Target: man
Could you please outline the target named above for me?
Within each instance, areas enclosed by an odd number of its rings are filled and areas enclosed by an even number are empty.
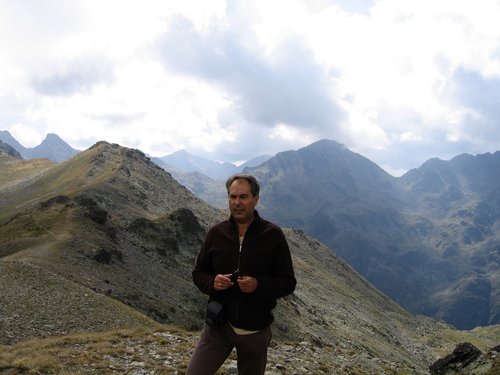
[[[192,274],[194,283],[200,291],[210,296],[209,300],[219,301],[223,307],[227,322],[221,326],[205,325],[187,370],[187,375],[212,375],[219,369],[231,352],[236,346],[238,365],[238,375],[264,375],[267,359],[267,350],[271,337],[272,310],[276,305],[276,300],[293,292],[296,284],[292,262],[288,246],[282,230],[277,226],[261,218],[255,208],[259,199],[259,184],[255,177],[247,174],[236,174],[226,181],[230,218],[216,225],[210,229],[199,254]]]

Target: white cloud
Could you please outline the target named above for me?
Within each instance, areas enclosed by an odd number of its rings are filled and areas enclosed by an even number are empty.
[[[311,143],[315,141],[315,139],[311,137],[304,136],[304,134],[295,128],[291,127],[286,124],[278,124],[270,130],[267,135],[271,140],[286,144],[295,144],[294,148],[299,148],[307,144]]]
[[[469,1],[347,0],[306,0],[228,2],[221,0],[208,2],[190,1],[83,1],[42,0],[0,2],[0,128],[8,130],[25,145],[34,146],[49,132],[56,133],[77,148],[85,148],[102,139],[141,149],[153,155],[162,155],[184,148],[218,160],[244,160],[260,154],[301,147],[320,138],[333,138],[394,171],[401,171],[429,158],[465,152],[485,152],[500,149],[499,112],[500,42],[500,4],[494,0]]]
[[[26,147],[35,147],[45,138],[46,134],[40,133],[37,128],[29,124],[15,123],[10,127],[9,131],[14,138],[22,145]]]
[[[419,142],[423,140],[423,139],[421,136],[410,131],[406,132],[404,132],[399,135],[399,140],[403,142],[408,142],[410,141],[415,142]]]

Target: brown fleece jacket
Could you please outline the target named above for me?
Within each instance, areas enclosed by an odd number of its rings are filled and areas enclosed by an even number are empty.
[[[237,226],[232,217],[215,225],[209,231],[199,254],[192,274],[194,283],[202,293],[209,295],[211,300],[219,301],[224,307],[225,312],[229,320],[234,326],[248,330],[262,330],[271,324],[273,320],[272,310],[276,305],[276,299],[286,296],[294,291],[296,282],[289,248],[282,230],[274,224],[261,218],[255,210],[255,217],[246,232],[240,252],[240,247]],[[214,286],[214,279],[217,274],[230,274],[237,270],[243,275],[255,277],[258,283],[256,291],[250,294],[241,292],[237,284],[223,291],[215,291]]]

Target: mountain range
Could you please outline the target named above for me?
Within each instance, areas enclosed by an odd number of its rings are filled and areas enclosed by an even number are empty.
[[[499,272],[500,254],[499,218],[500,214],[500,184],[497,171],[500,167],[500,153],[477,155],[460,155],[448,161],[433,159],[399,177],[393,177],[368,159],[333,141],[323,140],[298,150],[279,153],[256,167],[242,169],[258,176],[263,186],[259,207],[263,214],[284,226],[301,228],[309,235],[319,239],[344,259],[378,288],[413,313],[431,316],[464,329],[498,323],[500,318]],[[174,175],[183,184],[200,197],[215,206],[225,208],[226,201],[223,181],[214,180],[200,174],[188,174],[178,171]]]
[[[192,284],[190,272],[207,230],[212,224],[227,217],[227,212],[211,207],[174,180],[169,174],[152,162],[140,151],[101,142],[61,163],[51,162],[45,159],[23,160],[6,155],[0,156],[1,173],[0,178],[0,281],[0,314],[3,318],[1,344],[11,344],[31,338],[148,324],[153,327],[153,321],[181,326],[185,329],[200,330],[207,300]],[[296,229],[284,229],[292,253],[299,282],[295,293],[281,302],[276,310],[275,337],[297,343],[305,340],[317,346],[331,347],[352,359],[353,366],[367,372],[380,372],[386,367],[422,374],[437,357],[442,345],[449,350],[454,345],[448,335],[453,332],[460,337],[472,338],[491,344],[491,340],[479,339],[478,333],[460,333],[447,326],[422,317],[414,317],[376,289],[325,246]]]
[[[163,157],[157,158],[166,165],[168,169],[172,168],[183,173],[199,173],[216,180],[224,180],[233,174],[240,172],[245,168],[258,166],[271,157],[270,155],[264,155],[258,156],[238,166],[227,162],[218,162],[201,157],[192,155],[183,149]]]
[[[202,199],[216,207],[223,208],[227,207],[227,202],[224,181],[231,175],[242,172],[247,168],[256,167],[272,157],[268,155],[262,155],[251,159],[244,163],[237,166],[227,162],[223,163],[192,155],[184,150],[181,150],[169,155],[158,158],[151,158],[151,160],[161,167],[169,172],[179,182]]]
[[[319,239],[379,289],[414,314],[424,314],[465,329],[499,323],[500,315],[499,273],[500,253],[499,222],[500,212],[500,183],[497,171],[500,166],[500,153],[479,155],[460,155],[449,161],[433,159],[397,178],[390,175],[366,158],[333,141],[323,140],[298,150],[279,153],[271,158],[265,157],[259,166],[226,169],[220,176],[225,179],[227,173],[241,170],[255,174],[261,182],[262,190],[259,209],[263,215],[286,227],[300,228],[308,235]],[[150,159],[169,172],[184,186],[215,207],[226,207],[224,182],[199,173],[223,165],[191,156],[185,152],[179,152],[170,157]]]
[[[49,133],[46,137],[38,146],[32,148],[28,148],[20,144],[8,131],[2,130],[0,133],[0,140],[14,148],[25,159],[45,158],[55,162],[61,162],[75,155],[80,151],[74,149],[70,146],[58,136],[55,134]]]
[[[263,214],[285,226],[297,227],[326,244],[378,288],[413,313],[432,316],[464,329],[498,323],[500,319],[500,267],[500,176],[497,172],[500,168],[500,152],[475,156],[461,155],[449,161],[434,159],[396,179],[366,158],[333,141],[323,140],[299,150],[280,153],[257,168],[247,170],[259,178],[263,186],[260,203]]]
[[[25,160],[8,155],[0,155],[0,289],[1,345],[19,343],[30,339],[115,329],[173,324],[187,330],[200,331],[207,299],[194,288],[190,275],[194,260],[209,226],[229,216],[226,211],[212,207],[197,197],[139,151],[104,142],[99,143],[63,162],[57,163],[44,159]],[[457,342],[472,341],[483,349],[491,348],[500,338],[496,328],[460,331],[431,319],[410,314],[381,292],[323,244],[298,229],[284,229],[294,262],[298,284],[296,291],[280,302],[275,311],[274,336],[286,359],[292,352],[295,361],[302,361],[300,352],[312,345],[308,352],[319,353],[322,371],[328,373],[428,373],[428,366],[440,356],[451,351]],[[297,373],[308,373],[306,369],[298,367]]]

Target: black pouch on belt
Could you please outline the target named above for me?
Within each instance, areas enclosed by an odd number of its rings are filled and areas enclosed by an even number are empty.
[[[208,303],[206,314],[206,318],[205,320],[206,324],[212,327],[222,327],[226,322],[226,318],[223,307],[219,302],[213,300]]]

